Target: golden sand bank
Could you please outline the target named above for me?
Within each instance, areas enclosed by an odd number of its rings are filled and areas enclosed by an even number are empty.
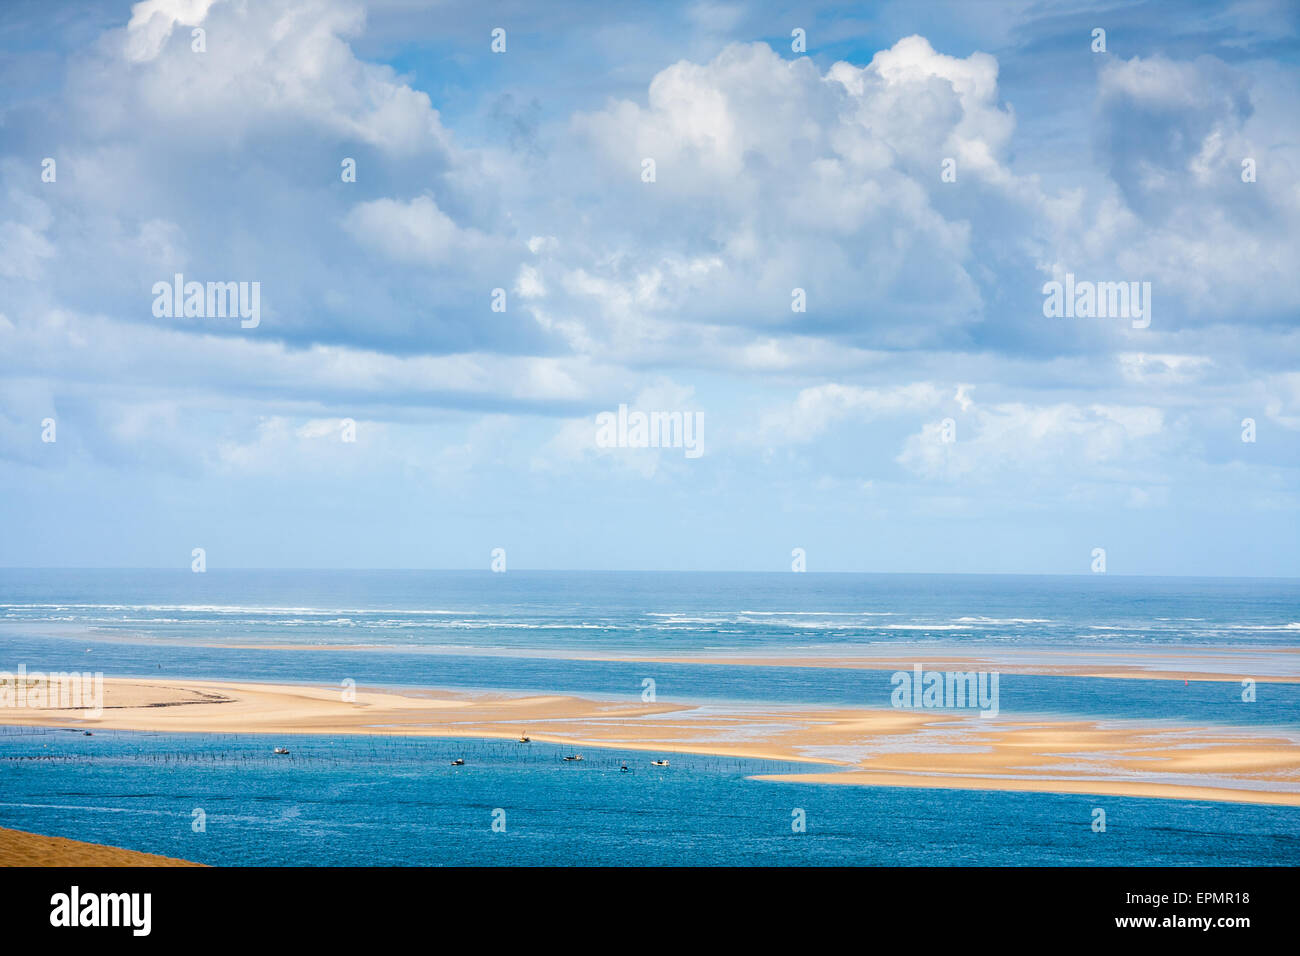
[[[566,695],[473,694],[438,690],[398,691],[278,684],[107,679],[102,717],[92,721],[76,710],[21,708],[0,713],[0,723],[171,732],[291,734],[396,734],[472,738],[530,738],[574,747],[604,746],[655,752],[685,752],[820,764],[828,770],[778,778],[823,783],[1067,792],[1300,805],[1300,744],[1284,735],[1260,731],[1141,725],[1119,721],[984,719],[973,712],[732,705],[692,705],[595,700]]]
[[[0,828],[0,866],[79,867],[177,867],[200,866],[196,863],[108,846]]]

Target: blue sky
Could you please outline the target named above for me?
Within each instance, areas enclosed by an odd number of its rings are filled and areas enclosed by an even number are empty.
[[[135,4],[17,2],[0,10],[0,565],[186,567],[201,546],[211,567],[485,567],[498,546],[514,568],[785,570],[800,547],[811,570],[1089,573],[1094,547],[1106,549],[1108,574],[1300,575],[1300,13],[1288,2],[1079,4],[1070,2],[569,4],[156,0]],[[1043,285],[1071,273],[1082,281],[1151,283],[1150,327],[1119,317],[1045,318]],[[153,285],[178,273],[198,282],[259,282],[261,321],[155,316]],[[700,416],[704,449],[600,447],[595,418],[619,408]]]

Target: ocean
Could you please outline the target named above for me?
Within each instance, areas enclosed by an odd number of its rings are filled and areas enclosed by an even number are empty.
[[[887,670],[600,660],[604,657],[816,656],[1009,655],[1022,662],[1081,652],[1112,662],[1170,660],[1169,669],[1214,671],[1216,653],[1247,650],[1252,674],[1289,673],[1300,633],[1300,583],[1292,580],[931,575],[339,571],[214,571],[0,570],[0,669],[103,671],[107,677],[192,678],[547,692],[636,701],[650,677],[660,702],[889,707],[891,687]],[[268,740],[255,735],[77,732],[0,727],[0,825],[220,864],[648,864],[1185,865],[1293,864],[1300,860],[1300,825],[1294,808],[1106,796],[1107,831],[1094,834],[1089,813],[1103,798],[1075,795],[835,786],[747,779],[753,774],[799,771],[807,765],[677,754],[668,768],[651,768],[646,753],[591,747],[582,765],[563,763],[559,748],[539,743],[399,737],[293,737],[290,756],[273,757]],[[1262,727],[1300,741],[1300,684],[1260,682],[1256,701],[1244,705],[1238,683],[1002,674],[1002,713],[1235,728]],[[805,813],[806,833],[791,829],[796,809]],[[205,830],[194,831],[194,810],[205,813]]]

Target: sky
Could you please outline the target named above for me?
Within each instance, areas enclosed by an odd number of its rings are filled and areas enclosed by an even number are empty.
[[[1100,548],[1109,574],[1300,576],[1300,5],[1284,1],[1200,2],[499,3],[327,0],[148,0],[138,3],[13,0],[0,7],[0,567],[188,567],[200,547],[210,568],[486,568],[499,547],[512,569],[789,570],[800,551],[808,571],[1094,573]],[[244,283],[256,320],[158,304],[178,273],[186,283]],[[599,432],[620,409],[693,423],[696,450]],[[1104,294],[1072,315],[1047,314],[1050,282],[1130,291],[1144,314],[1124,315]]]

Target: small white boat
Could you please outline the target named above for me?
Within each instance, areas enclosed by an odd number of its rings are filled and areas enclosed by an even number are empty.
[[[277,755],[286,755],[290,752],[287,748],[283,747],[276,747],[273,752]]]
[[[669,761],[665,759],[659,759],[661,760],[652,761],[653,766],[661,767],[665,767],[669,766]]]
[[[466,763],[463,758],[457,758],[451,762],[451,766],[462,766]]]
[[[582,754],[575,754],[563,757],[563,761],[581,761],[584,759]]]

